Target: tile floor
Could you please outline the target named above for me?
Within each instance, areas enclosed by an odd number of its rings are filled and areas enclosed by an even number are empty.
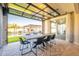
[[[58,39],[56,39],[56,45],[53,45],[51,44],[51,46],[50,45],[47,46],[47,48],[42,48],[42,50],[39,49],[37,49],[38,52],[37,52],[38,56],[72,56],[75,55],[75,56],[79,56],[79,46],[78,45],[72,44],[67,42],[63,40],[60,40],[60,39],[58,40]],[[4,46],[3,48],[0,49],[0,56],[21,56],[21,53],[19,49],[20,43],[19,42],[16,42],[16,43],[10,43]],[[31,51],[30,53],[26,54],[24,56],[36,56]],[[28,48],[28,49],[26,49],[23,52],[29,51],[28,50],[31,50]],[[35,52],[37,51],[34,49]],[[44,50],[42,51],[42,50]]]

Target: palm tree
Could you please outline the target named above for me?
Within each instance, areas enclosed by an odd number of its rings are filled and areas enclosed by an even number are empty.
[[[13,31],[14,35],[15,35],[17,31],[16,32],[17,28],[17,24],[13,24],[9,27],[14,29],[14,33]]]
[[[8,24],[8,28],[12,28],[13,29],[13,33],[14,35],[18,33],[17,30],[18,29],[21,27],[16,24]]]
[[[17,26],[17,24],[13,24],[14,30],[14,34],[16,34]]]

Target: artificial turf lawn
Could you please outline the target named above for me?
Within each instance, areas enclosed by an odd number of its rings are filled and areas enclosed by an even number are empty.
[[[19,41],[20,36],[16,36],[12,37],[8,37],[8,43],[16,42]],[[23,40],[27,40],[23,37],[22,38]]]

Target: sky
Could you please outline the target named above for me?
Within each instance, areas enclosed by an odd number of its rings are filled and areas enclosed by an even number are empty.
[[[43,23],[40,21],[34,20],[22,17],[9,14],[8,15],[8,24],[13,24],[14,23],[19,25],[22,26],[30,24],[41,25]]]

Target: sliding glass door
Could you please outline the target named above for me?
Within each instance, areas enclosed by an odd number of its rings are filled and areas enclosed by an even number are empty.
[[[56,27],[56,23],[52,22],[51,23],[51,33],[55,33],[56,35],[57,32]]]
[[[66,23],[66,19],[64,18],[60,19],[56,19],[52,21],[51,22],[51,33],[55,33],[57,38],[60,39],[65,39],[66,33],[65,34],[66,30],[65,23]]]

